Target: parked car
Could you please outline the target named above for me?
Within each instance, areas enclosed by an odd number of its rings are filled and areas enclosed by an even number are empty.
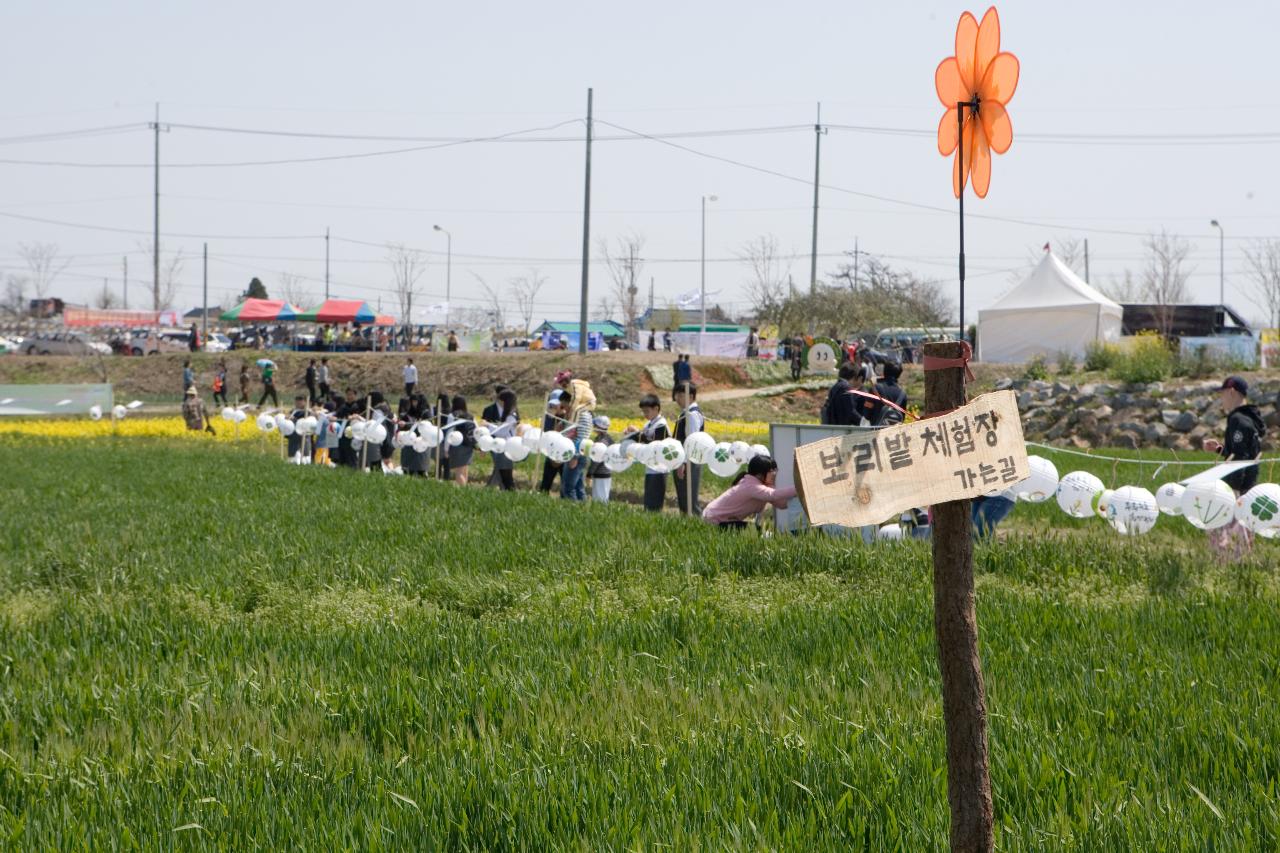
[[[21,351],[22,339],[13,339],[4,337],[0,337],[0,354],[17,353]]]
[[[136,329],[131,332],[129,342],[129,350],[132,355],[152,354],[170,352],[190,352],[190,331],[183,329],[161,329],[158,334],[152,329]]]
[[[214,353],[224,353],[229,351],[232,347],[232,342],[231,338],[224,334],[217,332],[211,332],[204,344],[204,351]]]
[[[83,334],[72,332],[52,332],[48,333],[39,333],[25,339],[21,351],[27,355],[67,355],[82,356],[95,354],[99,352]]]

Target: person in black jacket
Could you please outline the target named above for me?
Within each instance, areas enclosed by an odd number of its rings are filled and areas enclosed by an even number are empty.
[[[858,425],[860,421],[857,399],[851,392],[855,389],[851,383],[859,374],[858,365],[852,361],[847,361],[840,366],[837,380],[829,390],[827,398],[823,406],[823,423],[837,425]]]
[[[1224,442],[1206,438],[1203,445],[1205,450],[1216,453],[1231,461],[1241,461],[1257,459],[1261,452],[1261,439],[1266,427],[1257,406],[1247,403],[1248,385],[1242,377],[1230,376],[1224,380],[1219,393],[1223,411],[1228,414]],[[1243,494],[1256,484],[1258,476],[1258,465],[1240,469],[1222,479],[1238,494]]]
[[[883,367],[883,379],[874,385],[870,392],[883,399],[875,399],[860,397],[860,411],[872,426],[882,426],[902,423],[904,419],[901,409],[905,409],[908,399],[904,390],[899,386],[898,381],[902,371],[901,365],[895,362],[887,362]]]

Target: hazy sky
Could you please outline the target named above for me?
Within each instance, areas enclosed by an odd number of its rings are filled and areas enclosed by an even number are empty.
[[[746,240],[767,233],[800,256],[790,266],[798,284],[808,277],[815,104],[821,100],[824,123],[915,131],[890,134],[834,129],[823,140],[820,275],[853,246],[954,286],[957,231],[948,160],[937,155],[934,133],[943,109],[934,95],[933,68],[951,52],[960,3],[434,3],[382,2],[60,3],[11,1],[3,5],[5,91],[0,110],[0,267],[15,268],[19,241],[54,241],[74,260],[54,292],[86,302],[106,277],[119,290],[122,256],[129,253],[131,305],[139,305],[150,275],[140,244],[150,243],[153,135],[145,127],[89,137],[13,142],[12,137],[148,122],[158,101],[166,124],[391,137],[473,137],[544,128],[530,137],[581,137],[587,86],[594,86],[599,136],[621,134],[602,122],[645,133],[783,128],[774,132],[672,139],[681,146],[803,179],[794,181],[710,159],[652,140],[600,141],[593,162],[593,238],[635,232],[646,237],[644,284],[653,276],[658,304],[698,285],[700,197],[716,193],[707,221],[708,289],[741,306],[745,268],[734,258]],[[1094,282],[1142,266],[1142,234],[1164,228],[1192,242],[1192,296],[1215,300],[1218,286],[1217,217],[1226,229],[1227,301],[1250,317],[1262,314],[1246,296],[1243,253],[1248,238],[1280,234],[1278,80],[1273,57],[1280,3],[1071,3],[1002,3],[1003,47],[1019,55],[1023,73],[1010,110],[1016,136],[1010,153],[995,158],[990,195],[968,204],[969,309],[986,306],[1012,285],[1012,275],[1047,239],[1088,238]],[[256,274],[272,289],[283,272],[304,276],[317,298],[323,291],[324,228],[332,229],[332,291],[395,307],[382,245],[391,241],[435,251],[423,280],[426,300],[444,299],[446,242],[434,223],[453,232],[453,304],[476,304],[475,274],[497,287],[535,265],[550,277],[534,319],[577,317],[584,145],[579,141],[477,143],[375,156],[259,166],[182,166],[328,157],[426,146],[426,142],[268,136],[175,127],[161,138],[164,247],[188,254],[177,302],[183,309],[200,304],[200,243],[210,243],[210,302],[226,300]],[[608,276],[600,264],[592,268],[592,310]],[[31,165],[32,161],[129,165],[99,168]],[[868,198],[858,192],[941,209],[932,210]],[[1090,143],[1061,140],[1063,134],[1095,134]],[[31,217],[122,232],[34,222]]]

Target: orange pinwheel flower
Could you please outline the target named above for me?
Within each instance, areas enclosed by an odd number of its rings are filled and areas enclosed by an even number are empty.
[[[938,150],[944,156],[951,156],[957,149],[959,133],[963,133],[963,164],[956,156],[953,168],[953,191],[958,199],[971,173],[975,195],[984,199],[989,188],[991,173],[991,153],[1004,154],[1011,145],[1013,136],[1011,123],[1006,107],[1016,89],[1020,68],[1018,60],[1012,53],[1000,51],[1000,26],[996,8],[990,7],[979,24],[970,12],[964,12],[958,22],[955,40],[955,55],[945,58],[935,70],[936,91],[946,110],[938,126]],[[977,106],[965,109],[963,131],[958,130],[957,105],[962,102],[976,102]]]

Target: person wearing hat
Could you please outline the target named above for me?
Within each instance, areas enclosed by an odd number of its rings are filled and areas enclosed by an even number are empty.
[[[570,500],[584,501],[586,497],[585,490],[585,474],[589,461],[581,450],[583,444],[593,433],[593,413],[597,399],[586,380],[569,379],[569,404],[561,406],[568,409],[567,417],[568,425],[564,431],[565,435],[572,439],[576,455],[563,465],[561,472],[561,497]]]
[[[593,502],[608,503],[611,492],[611,470],[602,462],[591,462],[586,475],[592,479],[591,494]],[[595,417],[592,422],[594,430],[593,437],[594,444],[608,446],[614,443],[608,434],[611,423],[609,416],[601,415]]]
[[[1220,403],[1227,418],[1224,442],[1206,438],[1203,445],[1205,450],[1216,453],[1228,460],[1235,461],[1253,460],[1259,457],[1261,450],[1261,439],[1266,427],[1257,406],[1247,403],[1248,389],[1247,381],[1238,376],[1229,376],[1224,381],[1219,391]],[[1222,479],[1240,495],[1252,488],[1257,483],[1258,465],[1238,470]]]
[[[211,434],[216,434],[209,420],[204,402],[200,398],[194,385],[190,385],[186,389],[182,406],[182,414],[188,429],[194,431],[203,430]]]
[[[1248,383],[1240,376],[1228,376],[1219,390],[1220,403],[1227,418],[1224,442],[1206,438],[1203,444],[1204,450],[1218,454],[1228,461],[1256,460],[1261,454],[1261,439],[1266,427],[1257,406],[1247,403]],[[1252,534],[1234,520],[1227,525],[1210,531],[1210,542],[1220,555],[1231,554],[1238,558],[1252,546]],[[1257,484],[1258,466],[1254,465],[1237,470],[1222,478],[1239,496]]]

